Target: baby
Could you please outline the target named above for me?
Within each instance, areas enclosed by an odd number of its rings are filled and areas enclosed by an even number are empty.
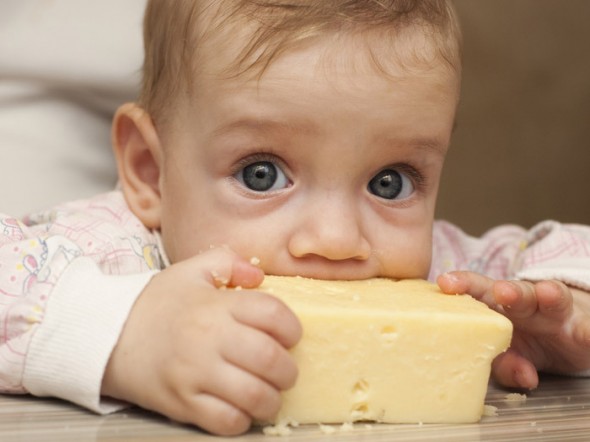
[[[446,223],[433,221],[440,175],[450,142],[460,90],[460,32],[452,6],[445,0],[272,0],[151,0],[146,11],[144,80],[140,100],[120,107],[112,129],[121,190],[89,200],[70,203],[26,220],[27,226],[8,217],[3,218],[4,236],[0,241],[0,306],[4,323],[0,352],[0,386],[3,391],[62,397],[103,413],[133,403],[217,434],[230,435],[245,432],[254,420],[271,419],[280,407],[280,392],[294,385],[298,371],[288,351],[301,338],[301,326],[292,312],[278,300],[265,294],[218,290],[223,286],[257,287],[266,274],[295,275],[326,279],[360,279],[376,277],[437,279],[445,293],[466,292],[509,317],[516,325],[512,348],[494,362],[494,376],[507,387],[534,388],[538,383],[537,370],[576,374],[590,368],[590,287],[590,228],[545,222],[528,232],[513,226],[500,227],[477,240]]]

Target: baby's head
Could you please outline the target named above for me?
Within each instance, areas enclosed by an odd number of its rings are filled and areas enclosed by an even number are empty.
[[[449,142],[459,93],[460,73],[460,34],[452,7],[443,0],[225,0],[150,0],[145,21],[146,60],[140,105],[125,105],[115,119],[114,138],[124,192],[133,211],[148,227],[160,229],[167,252],[173,263],[213,246],[227,245],[245,257],[256,256],[267,273],[350,279],[384,276],[403,278],[426,276],[430,265],[432,224],[439,179]]]
[[[324,0],[150,0],[147,7],[144,25],[145,58],[140,103],[154,117],[158,114],[163,121],[173,113],[175,98],[190,96],[200,73],[231,77],[239,74],[254,76],[261,75],[274,59],[284,53],[304,46],[322,38],[352,37],[357,39],[356,50],[366,52],[376,68],[388,72],[389,58],[399,50],[395,63],[413,63],[421,60],[427,64],[436,61],[445,63],[459,75],[460,69],[460,31],[451,3],[443,0],[358,0],[354,1]],[[419,33],[423,38],[423,42],[408,46],[405,40],[415,38]],[[225,54],[227,59],[218,59]]]

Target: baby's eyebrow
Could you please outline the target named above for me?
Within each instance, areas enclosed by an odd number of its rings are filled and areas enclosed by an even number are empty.
[[[416,148],[425,150],[432,151],[439,154],[444,155],[447,153],[448,147],[448,143],[445,143],[440,140],[435,138],[429,139],[420,139],[412,140],[410,144]]]
[[[315,135],[321,132],[320,127],[314,124],[313,120],[304,118],[290,119],[283,120],[272,118],[260,118],[248,116],[236,119],[221,125],[213,132],[214,136],[220,136],[243,133],[266,135],[273,135],[293,136],[294,134],[305,135]],[[380,134],[373,140],[381,145],[390,146],[401,146],[408,148],[421,150],[443,156],[447,155],[448,143],[435,137],[426,137],[406,138]]]
[[[436,137],[420,137],[407,139],[385,136],[387,137],[379,137],[377,141],[383,145],[394,146],[403,146],[407,148],[411,148],[433,153],[444,156],[448,150],[448,143]]]
[[[222,125],[213,132],[217,135],[222,135],[227,133],[244,131],[245,132],[250,132],[269,133],[273,132],[286,133],[304,133],[309,134],[318,132],[318,130],[311,120],[304,119],[300,120],[284,120],[257,118],[247,117],[238,119]]]

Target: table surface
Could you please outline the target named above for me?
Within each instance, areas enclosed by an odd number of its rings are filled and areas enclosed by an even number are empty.
[[[254,428],[248,433],[237,438],[224,438],[207,435],[192,427],[175,424],[157,415],[136,408],[106,416],[99,416],[59,400],[35,398],[28,396],[12,396],[0,395],[0,442],[54,441],[64,442],[111,441],[141,441],[162,442],[231,440],[235,442],[306,441],[359,441],[374,442],[435,440],[440,441],[514,441],[518,440],[535,441],[590,441],[590,379],[545,376],[541,380],[541,385],[537,390],[527,393],[525,400],[511,400],[510,392],[490,385],[485,402],[496,415],[487,415],[477,424],[449,425],[434,424],[415,425],[355,424],[352,430],[336,426],[331,427],[333,433],[329,434],[315,425],[296,427],[289,436],[264,436],[260,428]]]

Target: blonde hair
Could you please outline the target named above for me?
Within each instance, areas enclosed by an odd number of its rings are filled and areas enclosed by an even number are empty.
[[[301,42],[331,32],[345,30],[384,30],[397,35],[403,30],[414,27],[421,27],[424,33],[434,44],[438,56],[460,75],[461,57],[461,34],[455,12],[450,0],[149,0],[144,19],[144,37],[145,55],[140,103],[156,120],[164,119],[171,102],[179,94],[189,94],[196,70],[196,55],[202,44],[210,35],[230,26],[241,26],[248,25],[251,30],[250,37],[243,45],[241,53],[233,66],[229,66],[227,72],[236,75],[250,72],[262,75],[272,61]],[[377,57],[372,57],[378,68],[384,70]]]

